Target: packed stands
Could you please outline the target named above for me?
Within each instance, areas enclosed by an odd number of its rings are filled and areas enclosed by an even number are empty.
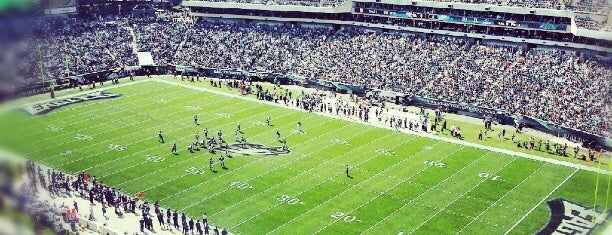
[[[518,113],[557,123],[561,125],[611,137],[609,121],[612,116],[609,98],[611,69],[610,60],[559,50],[528,49],[518,46],[486,45],[470,39],[415,34],[375,33],[349,27],[339,30],[323,27],[303,27],[279,24],[232,23],[203,21],[194,24],[175,20],[160,19],[151,21],[132,21],[139,51],[151,51],[158,65],[171,64],[215,68],[228,68],[289,74],[399,92],[406,94],[475,104],[484,107],[499,109],[512,113]],[[70,72],[76,74],[136,64],[136,58],[131,49],[132,38],[127,28],[129,19],[124,19],[110,25],[98,21],[66,23],[59,28],[48,25],[44,28],[46,37],[38,37],[34,43],[41,44],[45,72],[50,77],[60,77],[65,74],[66,54],[68,55]],[[38,56],[34,53],[28,57],[30,64],[37,64]],[[34,70],[29,75],[31,81],[41,81]]]

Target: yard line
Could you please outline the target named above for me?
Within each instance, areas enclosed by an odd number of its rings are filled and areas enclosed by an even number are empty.
[[[353,152],[353,150],[335,157],[331,159],[325,160],[321,163],[315,166],[303,171],[303,172],[281,182],[273,186],[268,188],[265,190],[251,196],[241,201],[242,202],[250,200],[255,197],[280,186],[291,180],[295,179],[304,174],[309,174],[310,171],[320,166],[325,165],[329,162],[333,162],[334,160],[335,159],[340,157],[345,156],[349,153]],[[215,213],[210,216],[213,216],[219,214],[232,208],[239,204],[240,202],[236,203],[231,205],[232,206],[227,207],[222,210]],[[365,129],[364,130],[353,135],[345,139],[346,140],[347,140],[356,136],[358,136],[369,130]],[[338,145],[332,144],[331,144],[321,149],[316,151],[315,152],[332,147]],[[328,132],[325,134],[330,133],[336,133],[334,132]],[[387,137],[385,136],[384,136],[380,138]],[[317,186],[321,184],[323,183],[316,185]],[[365,145],[361,145],[364,146],[365,148]],[[305,154],[300,154],[303,155]]]
[[[88,170],[92,168],[97,167],[129,157],[142,152],[148,151],[162,147],[163,145],[158,145],[154,147],[146,149],[143,150],[126,156],[102,163],[95,166],[91,166],[85,170]],[[115,171],[110,174],[108,174],[101,176],[101,178],[116,174],[122,172],[123,172],[134,167],[139,166],[146,163],[147,162],[143,162],[143,163],[133,165],[129,167],[123,169],[119,171]],[[253,109],[261,108],[261,106],[254,106],[249,108],[240,110],[240,113],[243,113],[245,111]],[[175,142],[181,141],[188,138],[193,137],[194,136],[185,136],[181,138],[178,138]],[[238,121],[252,118],[254,116],[245,116],[247,117],[237,120]],[[235,103],[235,104],[228,106],[223,107],[225,108],[230,107],[241,103]],[[189,127],[178,129],[181,130],[186,129],[191,127],[191,125],[187,126]],[[223,126],[231,125],[234,123],[229,123]],[[220,119],[223,117],[219,117],[214,119],[215,120]],[[149,139],[153,139],[156,137],[150,137],[152,138],[147,138]],[[167,156],[171,154],[167,154],[163,156]],[[189,159],[196,158],[194,157],[193,157]]]
[[[301,155],[304,157],[300,158],[296,158],[293,160],[283,164],[262,174],[258,175],[247,180],[244,182],[248,182],[258,178],[262,176],[266,175],[271,172],[282,167],[290,164],[297,161],[309,156],[311,155]],[[186,207],[180,209],[181,211],[199,204],[207,200],[223,193],[231,189],[230,187],[229,187],[225,189],[209,196],[203,199],[193,203]],[[316,139],[320,137],[318,136],[314,138],[312,139]],[[306,144],[307,141],[302,142]]]
[[[192,189],[192,188],[197,187],[212,180],[212,179],[205,181],[198,184],[185,189],[181,191],[171,195],[169,195],[161,199],[160,201],[162,201],[174,196]],[[326,132],[325,134],[317,136],[317,138],[319,138],[326,135],[335,132]],[[343,129],[347,127],[352,126],[352,124],[350,124],[338,129],[335,130]],[[260,162],[266,160],[263,158],[261,158]],[[305,140],[302,144],[305,144],[306,142]],[[301,144],[299,144],[295,146],[300,146]],[[260,161],[253,161],[255,162],[252,163],[258,162]],[[242,168],[241,166],[240,168]],[[237,168],[236,170],[238,170]]]
[[[363,234],[370,230],[374,228],[385,221],[398,212],[430,191],[433,190],[440,185],[455,176],[475,163],[479,161],[486,156],[492,152],[487,152],[481,156],[477,159],[471,162],[459,170],[437,183],[433,186],[427,189],[427,190],[420,194],[418,196],[407,202],[399,208],[394,211],[361,233],[362,234]]]
[[[426,167],[411,175],[407,178],[403,180],[382,192],[377,194],[376,196],[363,203],[354,209],[353,209],[345,214],[351,214],[375,200],[382,195],[386,195],[386,193],[392,190],[396,187],[403,183],[404,183],[416,176],[420,174],[427,169],[428,169],[432,166],[426,166]],[[341,219],[337,219],[335,220],[316,231],[314,234],[318,234],[323,231],[330,226],[331,226],[340,220]],[[463,145],[462,147],[449,154],[448,154],[439,160],[437,161],[442,161],[463,149]],[[408,159],[408,158],[403,159],[403,160],[380,172],[375,175],[374,176],[378,175],[394,167],[398,164]],[[424,149],[417,153],[420,153],[426,151],[426,149]],[[417,154],[416,152],[413,156]]]
[[[412,234],[416,231],[422,226],[424,225],[432,219],[441,212],[443,211],[449,206],[470,192],[481,184],[487,181],[487,179],[485,178],[475,185],[458,197],[455,198],[455,199],[439,210],[422,223],[416,227],[411,230],[408,234]],[[512,161],[510,161],[500,168],[493,173],[491,174],[494,175],[502,170],[517,159],[519,159],[515,157]]]
[[[276,203],[276,205],[254,215],[247,219],[229,228],[233,229],[245,223],[250,221],[282,204],[283,203]],[[335,195],[316,206],[307,211],[306,211],[299,216],[295,217],[290,221],[292,221],[301,216],[315,209],[329,201],[343,194],[354,187],[351,187],[340,193]],[[362,165],[367,162],[375,158],[380,156],[380,154],[373,154],[372,157],[368,158],[363,161],[359,163],[354,165],[353,168]],[[317,184],[307,189],[302,192],[297,194],[296,197],[298,197],[302,194],[328,181],[322,181]],[[414,137],[405,141],[401,142],[392,148],[391,149],[397,148],[411,141],[416,139],[418,137]],[[378,138],[370,143],[372,143],[388,137],[394,133],[389,133],[389,134]],[[328,180],[331,180],[332,178],[345,173],[345,172],[341,172],[331,176],[332,177],[328,177]],[[350,152],[354,152],[356,150],[369,145],[363,145],[358,148],[350,151]],[[370,176],[359,184],[367,181],[375,176]],[[324,163],[326,163],[342,156],[338,156],[328,161]],[[285,224],[283,224],[272,231],[274,231],[279,228]],[[349,152],[341,155],[343,156],[347,155]]]
[[[121,183],[116,186],[118,186],[122,185],[126,183],[134,181],[134,180],[142,178],[156,173],[160,171],[167,170],[165,169],[171,168],[171,166],[167,166],[165,167],[157,170],[131,179],[127,181]],[[177,177],[159,184],[153,186],[143,190],[140,192],[145,192],[147,191],[163,185],[190,174],[191,173],[187,173]],[[256,135],[250,137],[250,138],[268,133],[268,131],[264,131]],[[287,116],[292,114],[290,113],[284,113],[286,114],[276,117],[277,118]],[[295,123],[290,122],[282,126],[286,126],[294,124]],[[256,117],[254,116],[250,116],[250,118]],[[227,125],[230,125],[235,123],[231,123]],[[269,116],[269,113],[265,113],[268,114]],[[191,158],[192,159],[187,159],[189,160],[193,159]]]
[[[75,150],[83,149],[109,143],[112,141],[130,136],[133,134],[137,134],[142,135],[139,133],[132,133],[132,134],[120,136],[98,143],[92,145],[88,145]],[[83,158],[76,159],[72,161],[57,165],[59,167],[79,161],[87,159],[113,151],[114,150],[108,150],[106,151],[98,152],[98,153],[83,157]],[[135,145],[135,144],[156,138],[154,136],[149,138],[144,138],[138,141],[126,145],[126,147]],[[151,131],[157,130],[161,126],[167,125],[167,123],[155,126],[144,129],[144,130]],[[167,133],[174,133],[186,129],[190,127],[190,125],[182,125],[185,127],[175,130]],[[59,157],[61,155],[53,155],[55,156],[48,157],[40,160],[42,161],[46,161],[55,157]],[[229,106],[222,106],[215,110],[220,110],[237,104],[235,103]],[[180,112],[186,112],[182,110],[183,111],[178,111],[164,116],[170,116]],[[213,120],[220,119],[221,117],[213,119],[208,120]],[[188,119],[187,117],[183,119]],[[143,150],[144,151],[147,149]]]
[[[312,112],[313,114],[347,121],[359,123],[366,125],[400,132],[432,139],[476,148],[509,155],[550,163],[556,165],[568,166],[569,167],[594,172],[598,172],[604,174],[612,174],[612,172],[602,169],[597,169],[597,168],[559,160],[537,156],[510,150],[493,147],[446,137],[434,135],[434,134],[411,131],[403,129],[396,130],[395,128],[384,125],[362,121],[351,118],[330,114],[323,112]],[[249,97],[241,96],[201,87],[170,81],[158,79],[154,79],[153,81],[169,84],[212,93],[220,95],[228,96],[263,104],[279,106],[302,112],[308,112],[308,111],[292,106],[286,106],[278,103],[274,103],[260,100]]]
[[[546,165],[549,163],[543,163],[539,168],[534,171],[528,176],[525,178],[514,187],[510,190],[508,191],[496,201],[490,205],[478,215],[476,217],[457,232],[454,234],[459,234],[470,225],[474,222],[485,213],[495,205],[502,200],[508,195],[515,190],[530,178],[538,172]]]
[[[506,235],[508,234],[530,214],[540,205],[547,199],[572,177],[579,169],[575,169],[575,170],[551,191],[539,202],[533,207],[522,217],[511,227],[503,234]]]

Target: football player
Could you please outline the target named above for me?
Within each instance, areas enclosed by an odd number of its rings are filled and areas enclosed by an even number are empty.
[[[224,160],[225,160],[224,156],[222,154],[219,159],[220,164],[222,168],[225,168]]]

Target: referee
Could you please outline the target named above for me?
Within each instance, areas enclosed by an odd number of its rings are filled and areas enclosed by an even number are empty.
[[[346,176],[349,178],[351,178],[351,176],[349,174],[350,167],[347,163],[345,167]]]

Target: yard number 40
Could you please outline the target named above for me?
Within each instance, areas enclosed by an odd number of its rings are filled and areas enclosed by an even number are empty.
[[[289,205],[304,204],[306,203],[302,202],[299,198],[288,196],[290,195],[282,195],[282,196],[277,198],[278,201],[282,203],[285,203]]]

